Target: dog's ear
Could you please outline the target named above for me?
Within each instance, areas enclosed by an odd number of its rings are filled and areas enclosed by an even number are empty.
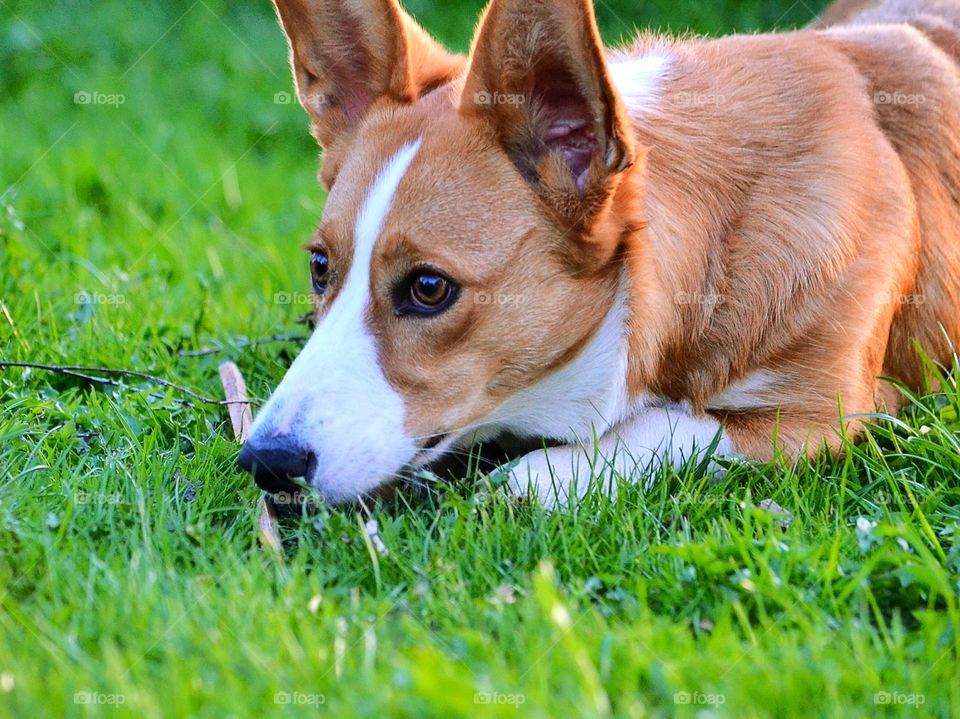
[[[485,13],[475,39],[461,105],[464,114],[484,117],[495,126],[499,139],[516,166],[550,206],[575,224],[587,224],[612,192],[621,173],[634,163],[635,145],[623,104],[614,91],[591,0],[493,0]]]
[[[279,18],[290,44],[294,78],[299,100],[313,120],[313,135],[327,148],[355,128],[374,105],[381,102],[410,103],[425,91],[451,80],[462,70],[464,59],[449,53],[426,33],[403,9],[396,0],[274,0]]]

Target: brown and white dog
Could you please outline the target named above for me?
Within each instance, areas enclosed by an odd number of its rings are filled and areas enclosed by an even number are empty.
[[[565,499],[594,472],[609,468],[634,479],[652,468],[733,453],[761,460],[839,448],[843,431],[855,436],[863,426],[850,416],[898,408],[897,392],[877,378],[888,375],[917,388],[923,379],[914,341],[936,361],[948,362],[960,331],[960,1],[839,2],[809,31],[680,41],[645,34],[626,50],[603,48],[590,0],[493,0],[483,16],[468,59],[444,51],[392,0],[274,0],[291,46],[296,88],[324,151],[321,178],[330,193],[322,222],[309,246],[317,306],[316,332],[258,418],[240,460],[270,492],[291,488],[290,478],[303,477],[328,502],[352,499],[478,439],[503,435],[559,445],[526,454],[512,471],[511,487],[550,503]]]

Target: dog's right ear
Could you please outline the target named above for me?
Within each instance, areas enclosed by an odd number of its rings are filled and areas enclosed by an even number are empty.
[[[377,103],[412,103],[423,92],[453,79],[463,68],[464,58],[449,53],[426,33],[402,8],[396,0],[274,0],[280,21],[289,40],[295,84],[299,100],[311,116],[314,136],[325,147],[330,147],[353,130]]]
[[[461,102],[461,113],[485,120],[493,128],[516,167],[549,206],[575,226],[589,226],[612,195],[625,172],[634,165],[638,154],[629,117],[612,81],[591,0],[492,0],[478,28]]]

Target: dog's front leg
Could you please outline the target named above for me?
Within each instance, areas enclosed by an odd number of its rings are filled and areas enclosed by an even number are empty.
[[[712,447],[714,457],[733,452],[732,443],[717,420],[709,415],[696,415],[682,405],[645,408],[632,418],[611,428],[595,442],[547,448],[526,454],[510,471],[509,484],[511,491],[519,495],[535,495],[544,506],[551,507],[564,504],[584,494],[594,476],[607,480],[614,474],[630,481],[651,482],[658,469],[664,465],[680,467],[692,458],[704,459]],[[616,491],[616,482],[610,482],[611,491]]]

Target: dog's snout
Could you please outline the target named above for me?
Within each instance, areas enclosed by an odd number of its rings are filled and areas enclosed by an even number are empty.
[[[239,466],[253,476],[258,486],[269,493],[296,493],[300,488],[290,480],[293,478],[308,477],[315,462],[312,452],[296,445],[289,438],[280,437],[273,440],[269,439],[265,441],[252,438],[244,445],[238,459]]]

